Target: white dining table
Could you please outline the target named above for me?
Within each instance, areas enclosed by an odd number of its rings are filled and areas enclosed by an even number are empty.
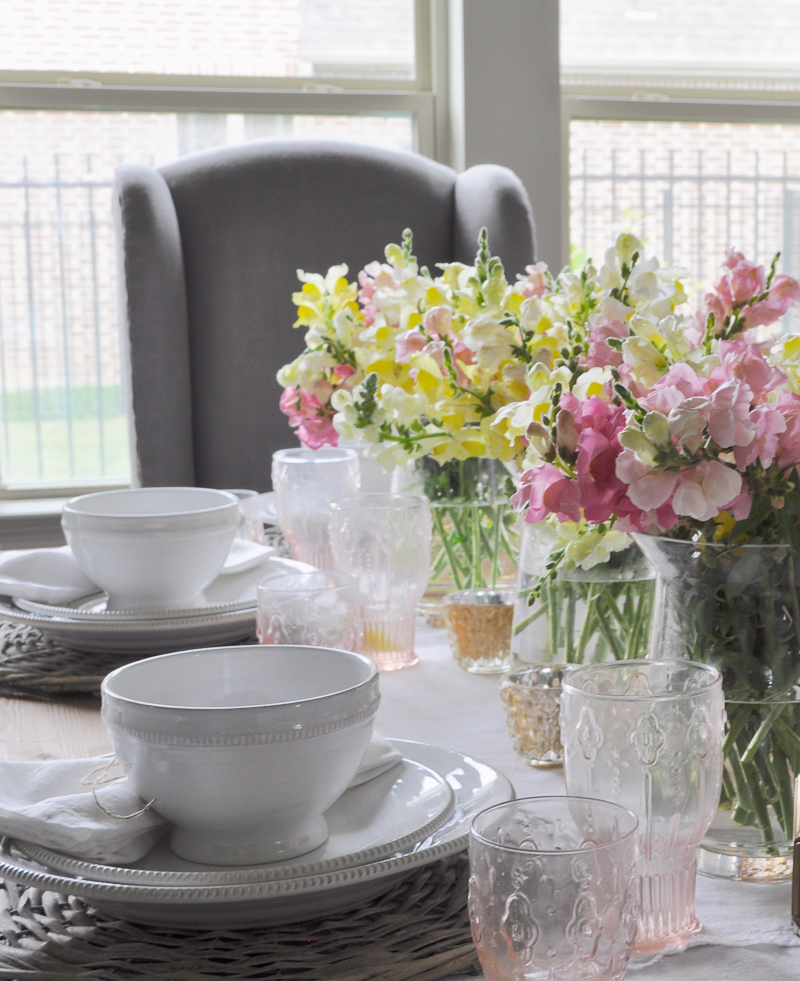
[[[536,769],[522,762],[512,749],[495,675],[473,675],[459,668],[451,655],[445,631],[420,624],[417,629],[417,651],[421,661],[411,669],[381,675],[382,700],[376,723],[383,734],[426,742],[469,754],[503,771],[513,783],[518,797],[565,793],[562,768]],[[800,941],[791,919],[791,883],[765,884],[740,883],[699,875],[697,881],[697,912],[704,929],[688,949],[629,967],[627,976],[642,981],[753,981],[767,977],[772,981],[798,981],[800,977]],[[464,975],[452,981],[468,981]]]
[[[419,623],[417,630],[418,664],[406,670],[381,674],[381,701],[376,724],[382,735],[419,741],[465,753],[502,771],[512,781],[518,797],[564,793],[563,771],[559,768],[544,770],[529,767],[518,758],[512,748],[499,695],[497,675],[471,675],[460,668],[451,656],[445,630]],[[747,884],[697,876],[697,910],[704,929],[690,948],[643,965],[631,965],[627,977],[643,981],[784,981],[800,980],[800,937],[795,933],[790,914],[790,884]],[[110,743],[99,716],[99,705],[80,700],[49,703],[0,698],[0,759],[41,759],[90,756],[109,751]],[[467,981],[467,977],[454,976],[453,981]]]

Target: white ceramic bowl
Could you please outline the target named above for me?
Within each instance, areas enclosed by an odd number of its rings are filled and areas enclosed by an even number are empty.
[[[187,608],[202,603],[202,591],[219,573],[230,550],[238,526],[239,514],[238,499],[228,492],[204,488],[156,487],[94,493],[74,498],[63,507],[62,527],[81,570],[88,578],[109,594],[108,610],[157,610]]]
[[[255,864],[302,855],[326,841],[328,832],[323,813],[349,787],[369,743],[379,700],[378,670],[370,659],[355,653],[316,647],[254,645],[214,648],[168,654],[128,664],[107,675],[102,684],[102,713],[116,752],[139,795],[174,825],[170,842],[173,852],[190,860],[217,865]]]

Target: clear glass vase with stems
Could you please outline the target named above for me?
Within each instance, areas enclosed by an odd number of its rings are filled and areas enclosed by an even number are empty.
[[[458,590],[513,587],[516,577],[520,519],[510,505],[510,475],[501,461],[480,457],[449,461],[443,464],[430,457],[421,457],[409,469],[398,471],[394,484],[396,489],[425,495],[431,503],[433,536],[431,571],[428,587],[418,609],[432,621],[443,624],[442,599],[446,593]]]
[[[608,560],[589,569],[560,569],[555,579],[544,581],[537,593],[532,593],[545,572],[547,562],[557,543],[555,531],[545,522],[524,525],[518,568],[517,597],[512,629],[512,654],[515,664],[574,664],[626,659],[644,658],[648,651],[655,587],[655,570],[633,543],[625,550],[611,553]]]
[[[719,813],[702,842],[698,868],[709,875],[756,881],[772,881],[790,878],[793,831],[793,782],[800,769],[800,558],[788,545],[749,543],[732,547],[725,544],[686,541],[639,534],[635,540],[657,568],[659,584],[651,648],[661,657],[683,657],[712,664],[722,672],[728,724],[724,742],[725,766]]]

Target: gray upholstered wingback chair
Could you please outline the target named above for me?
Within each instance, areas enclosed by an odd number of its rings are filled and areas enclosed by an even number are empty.
[[[491,165],[476,166],[461,174],[420,156],[343,143],[315,141],[269,141],[219,148],[189,156],[157,169],[127,163],[118,169],[114,194],[121,264],[123,338],[133,422],[134,481],[146,485],[189,485],[269,489],[272,452],[297,441],[278,405],[280,393],[275,371],[302,351],[304,330],[291,328],[297,313],[290,296],[299,288],[296,269],[324,273],[331,264],[346,262],[353,277],[369,261],[382,259],[385,244],[399,241],[406,226],[413,230],[415,252],[421,264],[473,260],[480,227],[487,226],[491,251],[503,259],[510,279],[534,258],[534,227],[528,198],[519,179],[508,169]]]

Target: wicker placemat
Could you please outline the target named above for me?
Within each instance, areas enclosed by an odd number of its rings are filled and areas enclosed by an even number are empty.
[[[366,906],[318,920],[286,926],[237,931],[228,929],[188,933],[137,925],[102,916],[79,900],[7,883],[0,891],[0,979],[19,981],[150,981],[161,978],[170,981],[203,981],[207,979],[283,979],[294,981],[432,981],[455,974],[479,974],[477,958],[470,936],[466,900],[469,863],[463,854],[423,867]]]
[[[45,700],[80,694],[98,694],[101,681],[108,672],[129,661],[137,659],[138,654],[90,653],[74,650],[50,638],[39,630],[28,625],[0,622],[0,695]],[[289,556],[289,547],[278,528],[266,527],[264,534],[264,544],[272,546],[278,555]],[[254,634],[239,643],[256,643],[257,639]]]
[[[135,660],[142,655],[83,652],[71,649],[48,637],[38,629],[26,625],[0,622],[0,695],[45,700],[80,694],[98,695],[101,681],[108,672],[129,661]],[[258,638],[254,634],[239,643],[256,643]]]

